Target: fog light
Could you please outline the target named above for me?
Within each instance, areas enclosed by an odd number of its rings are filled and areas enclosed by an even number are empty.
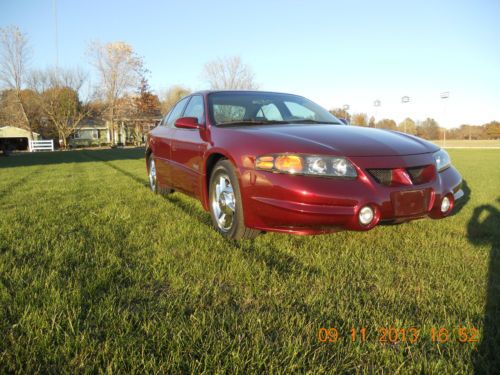
[[[373,220],[374,216],[374,212],[372,208],[368,206],[364,206],[359,212],[358,217],[359,215],[359,221],[362,225],[366,225],[370,224]]]
[[[450,208],[451,204],[450,199],[446,196],[442,199],[441,206],[441,212],[444,213],[448,212],[448,211]]]

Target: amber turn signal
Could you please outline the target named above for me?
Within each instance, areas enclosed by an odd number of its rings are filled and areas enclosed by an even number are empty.
[[[292,155],[284,155],[278,156],[275,160],[275,165],[276,169],[283,172],[292,173],[298,173],[302,172],[303,168],[303,161],[300,156]]]
[[[274,157],[272,156],[262,156],[256,159],[256,168],[261,169],[268,170],[272,170],[274,167]]]

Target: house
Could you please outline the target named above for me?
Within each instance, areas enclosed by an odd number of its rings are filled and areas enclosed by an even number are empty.
[[[28,146],[29,140],[38,140],[41,136],[37,133],[33,132],[33,139],[31,132],[28,130],[16,127],[10,126],[2,126],[0,129],[0,149],[4,150],[4,152],[7,150],[27,150]]]
[[[111,141],[110,133],[106,124],[104,120],[93,118],[88,118],[81,121],[76,130],[70,137],[69,142],[69,147],[79,147],[100,146],[109,144]]]
[[[98,118],[88,118],[81,121],[75,132],[70,138],[69,143],[70,147],[78,147],[101,146],[111,144],[112,137],[108,121]],[[158,124],[161,118],[148,118],[138,119],[120,118],[115,121],[115,143],[119,145],[141,145],[145,143],[146,134]]]

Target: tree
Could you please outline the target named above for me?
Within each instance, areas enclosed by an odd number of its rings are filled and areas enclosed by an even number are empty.
[[[99,42],[94,42],[90,45],[88,50],[91,60],[99,75],[100,81],[98,90],[101,94],[106,104],[107,119],[111,134],[112,143],[116,144],[115,133],[116,129],[115,122],[118,99],[127,93],[132,89],[138,87],[144,74],[144,67],[143,60],[136,54],[131,46],[124,42],[119,41],[103,44]]]
[[[235,90],[256,89],[257,85],[254,81],[254,74],[250,66],[244,64],[239,56],[232,56],[234,57],[219,58],[205,64],[202,74],[203,79],[209,84],[210,89],[231,89]]]
[[[367,126],[368,122],[367,115],[366,113],[355,113],[357,114],[353,114],[351,123],[354,125],[363,126]]]
[[[5,89],[0,94],[0,124],[7,124],[22,128],[26,128],[26,122],[23,113],[19,104],[19,97],[22,101],[25,109],[25,115],[29,118],[33,128],[33,131],[37,131],[36,126],[41,120],[39,111],[37,94],[31,90],[27,89],[22,90],[18,93],[13,89]]]
[[[0,28],[0,81],[9,89],[13,90],[15,97],[24,125],[30,132],[33,140],[33,132],[31,123],[27,113],[26,103],[23,102],[23,98],[21,94],[26,77],[27,66],[30,55],[30,51],[27,38],[16,26],[10,26],[5,28]]]
[[[48,69],[44,71],[36,71],[32,73],[30,80],[32,87],[38,91],[40,106],[47,118],[56,130],[60,140],[62,140],[64,148],[67,148],[67,142],[70,135],[74,133],[83,118],[87,116],[88,110],[86,106],[80,100],[79,93],[85,80],[85,74],[79,70]]]
[[[329,112],[336,117],[340,119],[345,119],[349,124],[351,117],[347,111],[341,108],[333,108],[335,109],[330,109]]]
[[[161,110],[162,114],[167,114],[176,103],[181,99],[191,93],[191,90],[182,86],[174,85],[169,88],[162,94],[161,103]]]
[[[440,131],[438,123],[435,120],[431,118],[427,118],[427,119],[417,124],[417,135],[423,138],[431,140],[437,140],[441,137],[439,137]]]
[[[493,121],[489,123],[484,125],[487,136],[492,139],[500,139],[500,122],[496,121]]]
[[[411,118],[407,118],[401,122],[398,126],[398,130],[405,133],[410,134],[416,134],[416,123]]]
[[[368,126],[372,128],[374,128],[376,125],[376,121],[374,116],[371,116],[369,120]]]
[[[454,135],[456,135],[457,139],[466,139],[470,140],[487,139],[491,137],[488,134],[486,126],[469,125],[463,124],[458,129]]]
[[[395,121],[391,119],[382,119],[376,123],[376,127],[378,128],[392,130],[397,130],[397,125]]]
[[[144,76],[141,81],[139,92],[137,97],[134,98],[134,105],[137,118],[138,117],[157,117],[161,115],[160,102],[158,96],[152,93],[147,80]]]

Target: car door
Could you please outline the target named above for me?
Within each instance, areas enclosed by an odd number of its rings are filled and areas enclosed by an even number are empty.
[[[155,160],[157,171],[157,177],[160,183],[165,186],[173,186],[172,181],[172,139],[174,136],[176,130],[174,126],[176,120],[181,116],[188,101],[188,98],[184,98],[177,103],[165,118],[160,125],[152,131],[154,142],[153,151],[155,156]]]
[[[201,136],[205,126],[205,109],[203,96],[199,95],[193,95],[190,99],[184,111],[182,117],[197,117],[200,129],[192,129],[176,128],[172,141],[172,175],[173,187],[188,194],[201,197],[201,190],[200,190],[202,174],[202,156],[206,147],[206,143]]]

